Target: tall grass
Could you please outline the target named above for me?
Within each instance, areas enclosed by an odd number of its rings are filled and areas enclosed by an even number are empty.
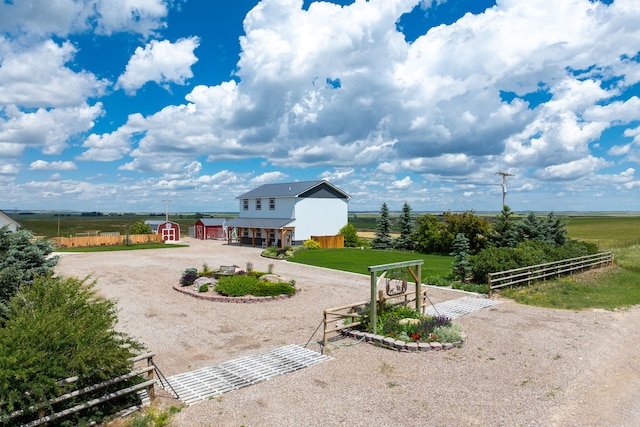
[[[629,307],[640,304],[640,245],[614,251],[617,267],[593,270],[580,274],[568,276],[551,281],[541,282],[525,287],[504,289],[501,294],[520,303],[545,307],[558,308],[577,310],[598,308],[612,310]]]

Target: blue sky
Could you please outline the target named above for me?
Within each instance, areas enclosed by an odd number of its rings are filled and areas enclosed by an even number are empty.
[[[0,209],[63,209],[112,212],[163,212],[168,198],[171,212],[238,211],[236,196],[265,183],[326,179],[351,195],[350,210],[378,210],[384,201],[395,211],[407,201],[415,211],[496,211],[502,207],[501,172],[509,173],[507,203],[514,211],[640,211],[640,3],[636,0],[597,1],[593,0],[365,0],[320,2],[307,0],[58,0],[2,0],[0,8]]]

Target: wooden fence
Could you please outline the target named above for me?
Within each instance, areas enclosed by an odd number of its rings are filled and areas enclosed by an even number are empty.
[[[321,248],[325,249],[330,248],[344,248],[344,236],[339,234],[340,235],[328,236],[311,236],[311,240],[313,240],[319,243]]]
[[[49,239],[51,240],[57,248],[88,247],[93,246],[101,246],[120,245],[124,244],[127,238],[131,244],[150,243],[162,243],[162,236],[158,234],[141,234],[138,235],[97,236],[86,236],[64,237],[57,237]]]
[[[153,401],[155,397],[154,386],[158,381],[154,376],[155,365],[153,363],[153,359],[154,353],[147,353],[130,359],[134,365],[138,362],[146,361],[146,366],[139,368],[135,368],[129,373],[107,380],[103,382],[76,390],[50,400],[46,403],[39,406],[28,408],[28,412],[33,412],[37,414],[37,418],[23,425],[28,427],[41,425],[103,403],[116,398],[146,389],[150,400]],[[45,415],[47,409],[75,397],[98,390],[122,382],[137,376],[142,376],[147,378],[144,382],[115,391],[110,392],[99,397],[91,399],[77,405],[49,415]],[[0,418],[0,424],[12,425],[9,421],[23,415],[25,411],[16,411],[3,418]],[[77,381],[78,377],[70,377],[59,382],[62,383],[72,383]]]
[[[494,289],[510,286],[528,284],[537,280],[542,280],[590,268],[613,265],[614,259],[612,252],[602,252],[596,254],[537,265],[520,268],[488,274],[489,297],[491,297]]]

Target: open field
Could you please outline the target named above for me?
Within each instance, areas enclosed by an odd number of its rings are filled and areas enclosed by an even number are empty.
[[[139,220],[152,219],[164,219],[164,215],[120,214],[109,216],[82,216],[78,214],[70,215],[34,214],[32,215],[10,215],[35,235],[49,237],[76,235],[98,230],[104,232],[119,232],[125,235],[127,226]],[[570,238],[597,243],[601,250],[620,247],[627,247],[631,245],[640,243],[640,215],[630,214],[626,215],[622,214],[609,215],[601,214],[581,214],[573,213],[569,215],[556,214],[568,220],[567,228]],[[349,215],[349,222],[358,230],[358,234],[361,238],[370,239],[374,237],[378,213],[358,213]],[[192,215],[172,215],[169,219],[180,224],[182,234],[187,235],[190,226],[194,225],[196,218]],[[398,236],[397,231],[393,227],[397,225],[397,213],[391,216],[392,222],[392,236]],[[215,214],[219,217],[233,217],[237,214]],[[490,219],[493,215],[482,215]]]
[[[589,216],[587,217],[572,217],[568,219],[567,229],[570,238],[582,240],[599,244],[600,250],[607,250],[613,248],[621,248],[640,244],[640,216]]]

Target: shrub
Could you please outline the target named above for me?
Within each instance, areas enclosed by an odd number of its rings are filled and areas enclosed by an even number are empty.
[[[319,243],[313,240],[309,239],[309,240],[304,241],[303,246],[304,246],[308,249],[320,249],[321,247]]]
[[[355,247],[360,246],[360,241],[358,237],[356,228],[352,224],[348,224],[339,229],[339,234],[343,236],[344,240],[344,247]]]
[[[33,405],[40,405],[55,397],[129,372],[133,368],[129,359],[142,349],[142,345],[114,329],[118,319],[116,302],[100,297],[94,289],[95,282],[71,278],[56,278],[48,276],[37,278],[31,286],[25,286],[9,301],[7,315],[3,326],[0,330],[0,418],[17,410],[26,410]],[[137,401],[136,395],[85,410],[58,421],[54,425],[88,425],[90,420],[98,421],[104,416],[122,409],[122,405],[131,406],[130,398]],[[91,399],[135,383],[136,379],[84,395],[83,399]],[[62,383],[60,380],[77,375],[78,381],[71,384]],[[73,406],[79,404],[78,400],[71,399],[63,405]],[[12,419],[10,424],[22,424],[23,419]],[[61,410],[60,406],[54,405],[53,409]]]
[[[250,295],[254,284],[258,280],[254,277],[245,275],[237,275],[233,276],[221,277],[215,286],[215,290],[221,294],[227,296],[234,297]]]
[[[254,286],[252,290],[251,294],[255,296],[276,296],[284,294],[289,295],[294,294],[296,291],[294,287],[291,283],[276,283],[264,281],[257,281]]]
[[[541,264],[588,255],[591,247],[581,242],[572,241],[560,246],[556,246],[539,241],[530,240],[522,242],[515,248],[497,248],[493,247],[482,250],[478,255],[471,257],[473,274],[473,278],[476,283],[487,283],[488,274],[512,269]]]
[[[209,285],[207,284],[202,284],[198,289],[199,292],[208,292],[209,288]]]
[[[462,328],[460,324],[456,323],[452,323],[446,326],[438,326],[434,328],[432,334],[436,336],[433,338],[439,342],[448,343],[452,343],[457,342],[462,340]]]
[[[225,296],[236,297],[251,295],[256,296],[275,296],[283,294],[292,294],[296,292],[293,282],[285,283],[276,283],[260,280],[252,275],[235,275],[237,276],[222,277],[215,286],[216,291]]]
[[[194,268],[190,267],[190,268],[185,269],[181,277],[180,282],[181,286],[189,286],[193,284],[194,282],[198,277],[198,272],[196,268]]]

